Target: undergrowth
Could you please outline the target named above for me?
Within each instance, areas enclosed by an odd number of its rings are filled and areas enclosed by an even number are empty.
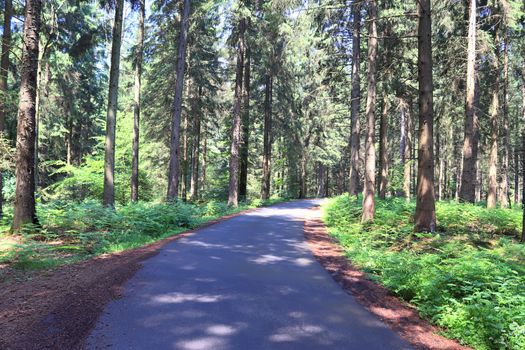
[[[374,223],[360,224],[361,200],[344,195],[331,199],[324,207],[324,219],[331,235],[336,237],[353,263],[394,293],[417,307],[421,315],[443,328],[445,335],[454,338],[477,349],[525,349],[525,246],[515,239],[521,228],[521,209],[487,209],[477,205],[442,202],[437,203],[438,229],[436,233],[413,233],[413,216],[415,203],[396,198],[376,201],[376,217]]]
[[[224,202],[213,201],[197,204],[180,202],[174,203],[153,203],[139,202],[120,206],[115,210],[104,207],[99,202],[90,200],[75,204],[56,201],[52,203],[38,205],[38,212],[41,228],[27,226],[18,235],[10,235],[8,230],[11,217],[9,208],[0,223],[0,281],[2,277],[2,267],[8,267],[19,270],[43,269],[81,260],[92,256],[135,248],[196,227],[208,221],[244,210],[283,201],[277,198],[266,201],[256,200],[240,204],[238,208],[229,207]]]

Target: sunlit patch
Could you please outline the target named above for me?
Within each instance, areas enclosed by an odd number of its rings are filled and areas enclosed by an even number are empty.
[[[180,341],[175,344],[177,348],[188,350],[206,350],[213,349],[218,350],[226,347],[226,340],[216,337],[205,337],[192,340]]]
[[[213,325],[208,327],[207,330],[208,333],[219,336],[226,336],[231,335],[237,332],[237,331],[234,327],[222,324],[217,324],[219,325]]]
[[[251,259],[249,260],[251,261],[258,264],[269,264],[278,262],[286,260],[286,258],[273,255],[263,255],[257,258]]]
[[[227,297],[222,295],[202,294],[196,294],[174,293],[165,294],[152,297],[151,301],[156,304],[174,304],[187,302],[208,303],[212,303],[221,301],[227,299]]]

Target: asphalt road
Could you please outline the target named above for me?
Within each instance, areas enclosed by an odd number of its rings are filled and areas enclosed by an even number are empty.
[[[233,218],[203,229],[192,235],[173,242],[164,247],[158,255],[145,261],[142,269],[124,285],[123,297],[108,304],[86,343],[86,349],[148,349],[215,350],[230,349],[247,350],[270,349],[348,349],[363,350],[410,349],[408,345],[346,293],[317,262],[311,254],[303,237],[303,219],[311,212],[307,209],[317,204],[313,199],[277,205]]]

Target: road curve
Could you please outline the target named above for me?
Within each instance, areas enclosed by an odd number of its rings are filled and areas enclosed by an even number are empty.
[[[409,345],[347,294],[317,262],[311,254],[303,237],[303,221],[312,212],[308,210],[319,202],[314,200],[303,200],[265,208],[230,219],[200,230],[196,233],[166,245],[158,255],[145,261],[141,270],[125,284],[122,298],[109,303],[85,343],[86,349],[172,349],[189,350],[328,349],[363,350],[410,349]]]

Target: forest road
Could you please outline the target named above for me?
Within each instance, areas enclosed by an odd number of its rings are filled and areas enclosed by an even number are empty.
[[[86,349],[152,349],[211,350],[234,349],[244,350],[271,349],[324,349],[367,350],[410,349],[409,345],[377,318],[366,310],[341,288],[313,257],[303,236],[304,219],[314,212],[311,208],[319,204],[319,200],[304,200],[281,204],[247,213],[202,229],[191,235],[172,242],[161,249],[159,254],[143,262],[143,267],[123,287],[122,297],[109,303],[85,343]]]

